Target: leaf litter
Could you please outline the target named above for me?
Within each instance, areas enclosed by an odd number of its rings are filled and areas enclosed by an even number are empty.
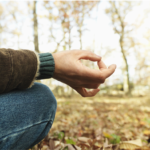
[[[92,98],[86,98],[79,97],[75,98],[57,98],[58,103],[56,117],[55,115],[55,120],[51,129],[47,136],[39,143],[29,150],[150,150],[150,100],[148,97],[126,98],[103,97],[99,98],[98,97]]]

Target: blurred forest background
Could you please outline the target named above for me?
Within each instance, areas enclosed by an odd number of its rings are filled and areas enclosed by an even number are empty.
[[[117,70],[114,75],[105,82],[105,84],[101,85],[101,90],[98,95],[116,95],[121,96],[125,95],[144,96],[149,94],[150,86],[150,49],[149,51],[150,43],[150,27],[149,23],[150,15],[150,1],[130,1],[122,2],[100,1],[33,1],[0,1],[0,47],[19,49],[27,49],[34,50],[39,53],[48,52],[54,53],[59,51],[72,50],[74,49],[89,50],[103,57],[103,61],[108,65],[113,63],[117,64]],[[50,80],[43,80],[41,82],[49,86],[56,95],[69,97],[77,94],[70,87],[52,79]],[[92,63],[87,61],[83,61],[84,64],[93,68],[97,68],[96,63]]]
[[[130,146],[134,149],[135,148],[142,150],[143,146],[146,146],[145,149],[149,150],[148,144],[150,143],[150,55],[150,1],[111,1],[101,0],[99,1],[0,1],[0,48],[27,49],[42,53],[48,52],[55,53],[62,51],[77,49],[85,50],[89,50],[101,56],[103,60],[107,65],[116,64],[117,66],[116,72],[100,86],[101,91],[94,98],[83,98],[68,86],[53,79],[42,80],[37,82],[42,82],[50,87],[57,99],[58,106],[55,120],[53,126],[48,135],[45,139],[31,149],[54,150],[64,149],[65,144],[77,145],[78,147],[71,147],[67,150],[79,150],[83,149],[92,150],[98,150],[103,149],[108,150],[125,149]],[[98,69],[97,64],[89,61],[82,61],[84,65],[94,69]],[[121,141],[129,141],[126,148],[121,145]],[[52,137],[53,137],[61,142],[57,143],[52,140]]]

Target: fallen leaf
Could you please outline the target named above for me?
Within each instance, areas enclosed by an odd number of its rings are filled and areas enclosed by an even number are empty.
[[[79,141],[84,143],[88,143],[89,139],[90,140],[92,139],[84,137],[79,137],[78,139]]]
[[[120,143],[120,149],[131,149],[142,148],[142,143],[141,139],[137,139],[137,140],[128,141],[124,141]]]

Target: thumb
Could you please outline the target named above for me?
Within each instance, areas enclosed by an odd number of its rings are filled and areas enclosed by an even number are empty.
[[[112,65],[111,65],[108,67],[109,68],[102,71],[105,77],[107,78],[112,75],[115,71],[116,69],[116,65],[114,64]]]

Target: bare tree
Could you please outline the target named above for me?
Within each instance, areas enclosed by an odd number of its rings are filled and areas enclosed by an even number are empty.
[[[83,47],[82,40],[83,32],[87,29],[83,28],[85,27],[84,21],[85,23],[86,17],[91,18],[91,11],[98,5],[100,1],[76,1],[72,2],[73,4],[73,10],[74,8],[73,12],[76,25],[78,30],[77,30],[79,34],[80,48],[81,50]]]
[[[71,49],[72,41],[73,43],[72,38],[75,35],[72,35],[72,29],[74,28],[78,29],[77,30],[80,43],[80,49],[82,49],[82,40],[83,32],[87,29],[83,28],[85,27],[84,21],[85,23],[86,17],[91,18],[90,12],[98,5],[99,1],[98,2],[90,1],[86,2],[74,1],[61,1],[49,2],[45,1],[44,4],[45,8],[49,11],[49,15],[48,17],[51,22],[51,26],[50,30],[51,34],[51,38],[55,41],[57,45],[55,51],[53,52],[56,52],[60,45],[63,43],[63,49],[66,50],[68,46],[68,49]],[[54,28],[54,24],[56,23],[61,25],[62,33],[62,37],[59,42],[58,39],[55,38],[54,34],[54,30],[58,30]],[[55,6],[55,11],[57,8],[58,14],[57,16],[53,14],[53,6]]]
[[[135,43],[134,39],[129,38],[129,33],[133,33],[132,32],[134,28],[133,25],[129,25],[126,21],[125,23],[126,16],[130,13],[132,9],[135,4],[136,3],[130,2],[119,2],[109,1],[110,7],[106,9],[106,12],[109,16],[111,20],[113,27],[114,32],[119,35],[119,43],[122,55],[122,56],[124,63],[124,92],[125,90],[126,94],[130,94],[131,90],[130,78],[129,71],[129,64],[127,58],[128,54],[129,56],[129,52],[128,50],[133,47],[134,47]]]
[[[67,44],[66,33],[67,33],[66,28],[67,23],[66,22],[66,17],[67,19],[66,12],[66,7],[64,7],[64,6],[66,2],[56,1],[55,2],[49,1],[44,1],[44,6],[48,12],[49,13],[46,17],[50,22],[50,26],[49,30],[50,34],[50,40],[48,41],[52,41],[56,43],[56,47],[53,52],[53,53],[57,52],[60,46],[62,46],[65,51],[66,49]],[[58,30],[62,32],[59,32],[63,34],[60,34],[60,38],[61,37],[59,40],[56,36],[57,29]],[[53,10],[54,8],[58,11],[58,15],[54,15]],[[56,24],[60,26],[59,28],[55,27],[56,25]]]

